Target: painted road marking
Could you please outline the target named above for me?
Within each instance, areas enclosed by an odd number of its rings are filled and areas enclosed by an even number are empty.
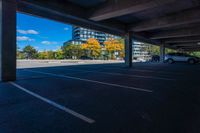
[[[166,80],[175,81],[175,79],[165,78],[160,77],[148,76],[133,75],[132,75],[117,73],[106,72],[96,71],[86,70],[76,69],[78,70],[66,68],[67,70],[78,71],[89,72],[96,73],[100,73],[110,75],[125,76],[137,78],[140,78],[153,79]]]
[[[151,90],[145,89],[133,87],[127,86],[116,84],[104,82],[93,80],[86,79],[75,77],[63,75],[61,75],[50,73],[38,71],[28,70],[24,70],[27,71],[37,73],[48,75],[56,77],[65,78],[71,79],[84,81],[89,82],[101,84],[106,85],[117,87],[123,88],[130,89],[138,91],[149,92],[154,92]]]
[[[135,72],[133,71],[143,72],[156,73],[160,74],[158,73],[163,74],[169,74],[182,75],[182,73],[172,72],[163,71],[157,70],[152,70],[142,69],[134,68],[130,68],[132,69],[128,69],[130,71],[131,71]],[[120,67],[122,68],[102,68],[105,69],[110,69],[123,70],[127,70],[126,68]]]
[[[132,69],[128,68],[128,69],[125,67],[117,67],[116,69],[116,66],[111,68],[105,67],[90,67],[86,66],[85,68],[98,69],[110,69],[123,70],[127,70],[131,71],[135,72],[133,71],[144,72],[156,73],[160,74],[158,73],[163,74],[172,74],[179,75],[183,75],[183,73],[171,72],[164,71],[160,70],[152,70],[154,69],[149,70],[145,69],[131,68]]]
[[[88,123],[92,124],[96,121],[92,119],[85,116],[70,109],[55,102],[39,95],[33,92],[28,90],[21,86],[13,82],[11,82],[9,83],[21,90],[41,100],[61,110],[66,112],[67,113],[68,113]]]

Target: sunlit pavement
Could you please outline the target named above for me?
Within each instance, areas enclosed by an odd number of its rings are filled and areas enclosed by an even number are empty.
[[[68,66],[28,68],[18,69],[17,74],[17,81],[6,83],[0,83],[0,132],[3,133],[200,133],[200,86],[199,81],[200,65],[175,64],[137,63],[133,64],[133,68],[126,68],[123,64],[115,63],[113,64],[90,64]]]
[[[94,64],[109,64],[118,63],[122,63],[125,61],[119,60],[17,60],[17,68],[32,68],[43,67],[60,66],[78,65],[82,65],[87,64],[85,65]]]

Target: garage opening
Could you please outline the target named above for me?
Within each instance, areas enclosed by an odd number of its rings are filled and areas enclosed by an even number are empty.
[[[91,64],[102,64],[123,63],[125,54],[124,51],[124,38],[122,37],[86,28],[61,23],[54,21],[19,13],[17,13],[17,67],[20,68],[46,67],[55,66],[76,65]]]

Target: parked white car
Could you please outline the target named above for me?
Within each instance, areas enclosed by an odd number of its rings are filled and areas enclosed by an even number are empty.
[[[175,62],[188,62],[190,64],[194,64],[199,62],[200,60],[200,58],[193,56],[183,53],[171,53],[166,55],[165,56],[165,61],[171,64]]]

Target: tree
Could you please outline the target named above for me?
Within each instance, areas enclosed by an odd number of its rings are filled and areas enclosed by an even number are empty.
[[[38,59],[48,59],[47,52],[45,51],[41,52],[39,52],[38,55]]]
[[[39,52],[38,54],[38,58],[41,59],[55,59],[56,55],[56,52],[49,50],[51,51],[47,51]]]
[[[55,59],[55,58],[56,53],[55,52],[50,50],[51,51],[47,51],[47,59]]]
[[[101,47],[99,41],[94,38],[89,38],[86,43],[82,44],[81,47],[83,51],[84,49],[84,53],[88,56],[94,58],[92,59],[99,57],[101,53]]]
[[[24,53],[26,58],[29,59],[33,59],[37,57],[37,50],[33,47],[29,45],[25,46],[23,49],[23,53]]]
[[[151,54],[149,55],[160,55],[160,47],[155,45],[147,44],[149,45],[148,49],[144,50],[147,51]]]
[[[64,57],[62,49],[58,49],[55,54],[55,58],[58,59],[64,59]]]
[[[22,52],[18,46],[17,48],[17,59],[25,59],[25,54],[24,56],[23,50]]]
[[[147,51],[151,54],[149,55],[160,55],[160,46],[159,46],[148,44],[145,44],[150,46],[145,48],[148,48],[143,50],[145,51]],[[177,52],[177,51],[172,49],[166,48],[165,49],[165,54]]]
[[[196,51],[198,52],[189,52],[189,54],[193,56],[200,57],[200,52]]]
[[[116,58],[115,55],[116,51],[122,59],[123,57],[124,59],[124,41],[121,39],[115,39],[111,38],[109,39],[104,42],[105,48],[108,53],[111,57],[111,59],[115,59]]]
[[[178,52],[177,51],[177,50],[166,48],[165,50],[165,54],[172,53]]]
[[[80,58],[82,55],[82,50],[80,45],[72,44],[68,44],[62,47],[63,54],[65,58],[76,59]]]

